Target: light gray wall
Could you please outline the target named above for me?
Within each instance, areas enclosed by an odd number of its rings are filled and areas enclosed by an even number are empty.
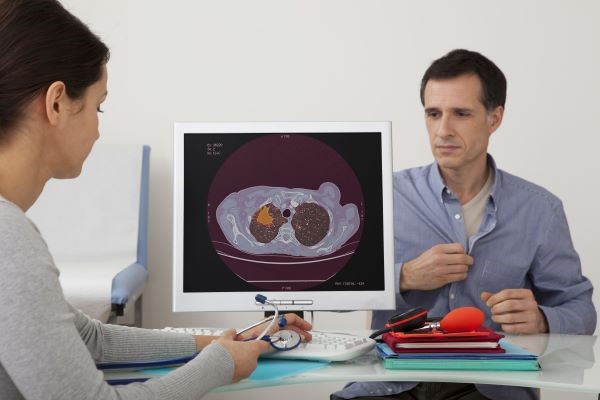
[[[146,327],[173,325],[241,325],[254,319],[256,315],[171,314],[172,189],[172,130],[174,121],[365,120],[392,120],[394,136],[394,167],[398,169],[424,164],[431,161],[418,95],[420,77],[431,61],[454,48],[461,47],[480,51],[496,62],[506,74],[509,84],[505,121],[491,141],[491,151],[501,168],[547,187],[564,201],[576,248],[582,257],[584,273],[600,286],[598,227],[600,223],[597,156],[600,146],[599,112],[600,72],[600,3],[594,0],[573,2],[544,0],[495,2],[476,0],[441,1],[363,0],[222,0],[216,1],[101,0],[63,0],[64,4],[92,27],[109,45],[113,56],[109,64],[109,96],[102,119],[102,142],[151,144],[152,148],[150,225],[150,280],[144,296],[144,318]],[[334,323],[350,328],[364,328],[368,317],[364,312],[330,316],[317,313],[315,322],[323,329]]]
[[[596,157],[600,143],[600,129],[598,123],[600,80],[599,24],[600,3],[593,1],[506,1],[502,3],[479,1],[431,1],[267,0],[173,1],[64,0],[64,4],[97,32],[111,48],[112,57],[109,66],[109,96],[101,122],[102,141],[118,143],[149,143],[152,147],[150,229],[150,264],[151,278],[145,296],[145,319],[148,327],[201,322],[203,317],[193,314],[174,316],[170,313],[172,230],[172,130],[174,121],[329,120],[392,120],[394,136],[394,167],[398,169],[427,163],[431,160],[418,95],[419,78],[431,61],[451,49],[461,47],[482,51],[505,71],[509,84],[505,122],[492,139],[491,150],[502,168],[543,185],[563,199],[571,225],[573,237],[587,275],[600,284],[600,274],[595,267],[600,255],[597,226],[600,222],[600,213],[594,205],[599,189],[595,181]]]

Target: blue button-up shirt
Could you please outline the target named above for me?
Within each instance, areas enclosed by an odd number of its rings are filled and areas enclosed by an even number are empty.
[[[544,313],[551,333],[593,334],[596,326],[596,312],[591,299],[593,290],[591,282],[582,275],[579,257],[573,246],[562,203],[557,197],[541,187],[497,169],[492,157],[488,155],[488,163],[495,172],[495,180],[489,196],[480,229],[474,236],[466,237],[461,205],[444,183],[436,163],[423,167],[406,170],[394,173],[394,216],[396,279],[398,283],[402,264],[417,257],[435,245],[443,243],[461,243],[474,260],[464,281],[454,282],[434,290],[411,290],[396,294],[397,311],[374,311],[372,327],[379,330],[392,315],[418,306],[427,309],[429,317],[442,316],[459,306],[476,306],[486,313],[485,325],[500,331],[500,325],[491,321],[490,310],[480,298],[482,290],[495,293],[508,288],[530,288],[539,306]],[[413,387],[417,383],[403,382],[356,382],[335,395],[348,398],[371,395],[379,396],[402,392]],[[536,398],[531,389],[478,385],[478,390],[490,398],[506,398],[507,390],[516,390],[515,398]]]

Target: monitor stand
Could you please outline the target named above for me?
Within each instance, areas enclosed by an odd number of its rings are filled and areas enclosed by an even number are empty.
[[[291,313],[298,315],[299,317],[304,319],[304,311],[299,310],[295,311],[291,310],[286,310],[284,311],[280,311],[280,315]],[[265,318],[270,316],[274,315],[274,311],[265,311],[264,314]]]

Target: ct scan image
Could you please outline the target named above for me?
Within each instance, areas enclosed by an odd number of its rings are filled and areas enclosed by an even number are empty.
[[[212,245],[224,263],[242,280],[268,290],[300,290],[315,286],[331,278],[347,263],[360,243],[362,228],[361,215],[364,215],[364,203],[361,185],[349,164],[330,146],[315,138],[300,134],[262,135],[245,143],[225,159],[212,180],[208,194],[207,219]]]

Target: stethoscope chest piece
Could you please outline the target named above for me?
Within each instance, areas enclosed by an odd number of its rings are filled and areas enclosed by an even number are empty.
[[[270,337],[271,346],[280,351],[284,351],[291,350],[299,346],[301,342],[301,337],[297,332],[289,330],[281,330],[269,336]]]

